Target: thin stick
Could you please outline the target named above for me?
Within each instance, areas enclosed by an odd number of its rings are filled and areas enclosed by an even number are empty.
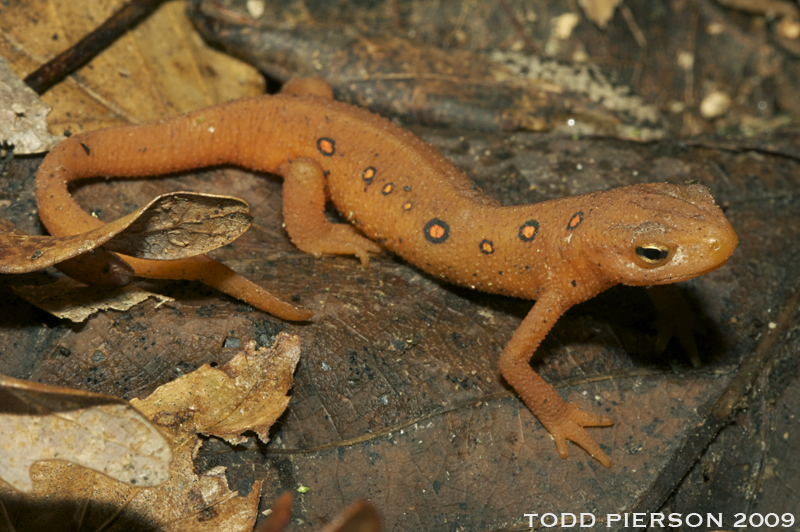
[[[114,41],[138,22],[157,8],[163,0],[133,0],[115,13],[99,27],[84,37],[77,43],[37,69],[25,78],[24,82],[38,94],[42,94],[73,72],[87,63]]]

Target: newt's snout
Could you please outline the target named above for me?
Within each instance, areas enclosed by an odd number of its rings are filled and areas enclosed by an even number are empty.
[[[691,204],[697,211],[698,224],[693,224],[689,219],[684,225],[686,243],[683,245],[692,247],[693,259],[696,263],[692,277],[708,273],[717,269],[726,263],[738,245],[738,237],[732,226],[716,203],[708,188],[698,184],[683,186],[675,186],[671,190],[676,196]],[[698,231],[691,231],[692,226],[696,227]]]
[[[703,240],[698,247],[700,253],[705,256],[705,262],[709,263],[711,267],[696,274],[699,275],[713,271],[725,264],[735,250],[738,245],[738,236],[729,222],[718,207],[714,206],[716,212],[711,221],[707,226],[707,235]]]

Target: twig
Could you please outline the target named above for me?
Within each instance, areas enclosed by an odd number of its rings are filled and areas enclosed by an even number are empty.
[[[42,94],[73,72],[87,63],[125,32],[146,16],[156,9],[163,0],[133,0],[115,13],[99,27],[84,37],[77,43],[37,69],[25,78],[24,82],[38,94]]]

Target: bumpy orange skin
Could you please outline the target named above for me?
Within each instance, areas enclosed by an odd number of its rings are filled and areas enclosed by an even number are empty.
[[[567,455],[566,440],[574,441],[607,467],[612,461],[581,427],[612,425],[612,418],[584,413],[564,400],[530,368],[529,359],[555,322],[567,309],[618,283],[637,285],[666,284],[706,273],[723,265],[737,245],[737,236],[705,187],[698,185],[637,185],[531,205],[504,207],[475,190],[471,182],[431,146],[390,121],[356,107],[334,101],[319,83],[291,85],[292,93],[310,92],[315,95],[277,95],[237,101],[156,123],[91,132],[71,137],[48,154],[37,175],[37,198],[42,220],[52,235],[67,235],[89,230],[102,223],[79,208],[67,191],[68,182],[90,176],[147,176],[226,163],[284,175],[284,219],[290,236],[300,249],[318,256],[324,253],[353,254],[368,264],[368,253],[380,250],[374,241],[435,276],[479,290],[538,300],[502,353],[500,371],[553,436],[562,457]],[[124,258],[138,277],[197,279],[285,319],[307,319],[311,314],[280,301],[207,256],[167,263]],[[353,226],[328,223],[322,213],[327,197]]]

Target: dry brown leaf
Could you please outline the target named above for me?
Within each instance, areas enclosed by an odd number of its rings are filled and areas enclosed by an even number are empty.
[[[58,460],[67,461],[93,469],[119,481],[138,486],[153,486],[161,484],[167,480],[171,455],[169,444],[151,423],[125,401],[115,398],[78,390],[73,390],[14,379],[0,374],[0,478],[19,491],[30,492],[34,487],[28,471],[33,463],[44,460]]]
[[[0,55],[0,145],[6,144],[14,146],[15,154],[30,154],[48,151],[60,141],[62,137],[51,135],[47,129],[46,116],[52,110],[50,106],[46,104],[12,72],[7,61]]]
[[[157,298],[161,303],[173,301],[170,297],[148,291],[140,287],[131,285],[111,290],[104,290],[85,285],[68,277],[43,277],[26,276],[18,279],[10,279],[6,280],[16,295],[42,310],[62,319],[68,319],[75,323],[83,322],[94,313],[105,310],[127,311],[134,306],[150,298]]]
[[[55,109],[48,118],[51,131],[61,134],[66,129],[73,133],[121,124],[150,121],[233,99],[263,93],[263,78],[250,66],[207,47],[197,35],[186,18],[184,2],[164,2],[162,6],[75,74],[46,93],[42,98]],[[96,0],[77,2],[66,0],[15,1],[0,4],[0,55],[8,59],[14,72],[24,77],[95,29],[124,4],[126,0]]]
[[[233,444],[241,443],[247,439],[241,435],[246,431],[254,431],[264,443],[268,442],[268,429],[282,413],[290,400],[286,394],[292,385],[292,374],[299,359],[300,352],[296,338],[282,335],[273,350],[255,349],[255,343],[251,342],[244,351],[219,368],[213,368],[206,364],[190,374],[160,387],[143,404],[134,399],[132,403],[146,413],[158,411],[153,414],[158,424],[169,425],[174,422],[187,423],[186,417],[190,416],[193,429],[202,434],[218,436]]]
[[[136,529],[170,531],[242,532],[252,530],[257,513],[261,487],[261,481],[256,481],[248,495],[242,496],[229,490],[224,467],[217,467],[200,475],[196,474],[193,460],[201,444],[197,434],[226,419],[252,396],[259,396],[264,401],[258,408],[281,414],[272,404],[286,405],[286,388],[292,384],[292,374],[300,356],[299,338],[280,333],[273,348],[256,349],[252,343],[223,367],[215,370],[206,365],[195,372],[164,385],[143,401],[135,400],[130,403],[153,421],[172,444],[173,456],[168,482],[156,488],[143,489],[116,483],[100,475],[58,462],[39,463],[32,471],[35,491],[27,500],[0,485],[0,498],[6,507],[23,508],[37,507],[38,515],[17,515],[15,523],[26,524],[26,529],[43,529],[56,523],[59,529],[103,530],[108,531]],[[216,384],[223,384],[224,390],[214,399],[224,402],[223,407],[196,398],[197,394],[209,393]],[[234,390],[225,384],[226,380],[247,382]],[[246,427],[243,423],[241,430],[263,430],[260,426]],[[262,393],[263,389],[273,389],[274,395]]]
[[[160,260],[172,260],[202,254],[227,244],[239,236],[248,229],[252,220],[247,203],[234,197],[182,192],[177,192],[159,196],[144,207],[122,218],[83,234],[64,237],[38,236],[23,235],[16,231],[0,234],[0,273],[24,273],[36,271],[90,251],[104,245],[105,249],[136,257]]]
[[[191,525],[191,530],[250,530],[254,524],[260,492],[260,482],[256,482],[248,497],[240,497],[228,489],[223,468],[215,468],[200,477],[194,473],[193,458],[200,445],[197,433],[212,434],[214,427],[249,410],[261,410],[270,413],[253,420],[254,425],[240,424],[238,431],[255,430],[265,442],[269,426],[283,411],[289,400],[286,393],[293,382],[292,375],[300,356],[299,337],[280,334],[273,348],[255,349],[255,343],[251,343],[225,365],[217,369],[205,365],[194,372],[160,387],[143,402],[135,399],[131,402],[172,437],[176,455],[169,483],[152,490],[141,490],[132,504],[141,512],[147,509],[153,520],[164,524],[166,530],[184,531]],[[210,516],[207,520],[200,519],[201,513]]]

